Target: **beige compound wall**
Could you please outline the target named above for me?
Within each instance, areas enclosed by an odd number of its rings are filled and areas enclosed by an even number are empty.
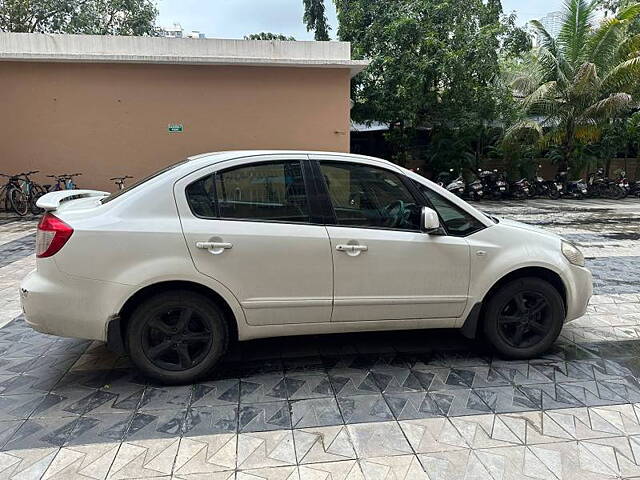
[[[43,181],[46,173],[83,172],[78,182],[82,188],[115,189],[110,177],[127,174],[139,178],[190,155],[210,151],[236,149],[303,149],[349,151],[349,90],[350,74],[349,69],[118,64],[37,63],[0,61],[0,173],[12,173],[29,169],[42,170],[37,179]],[[183,124],[183,133],[168,133],[168,124]]]

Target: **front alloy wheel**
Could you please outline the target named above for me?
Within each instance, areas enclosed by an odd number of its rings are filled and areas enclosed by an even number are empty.
[[[488,300],[483,312],[483,325],[485,336],[496,350],[505,357],[522,359],[535,357],[546,351],[559,336],[565,317],[565,309],[563,300],[556,288],[547,281],[532,276],[513,280],[499,288]]]
[[[552,321],[551,309],[545,296],[536,291],[518,292],[513,298],[507,300],[498,317],[498,332],[506,343],[515,348],[527,348],[540,342],[550,329]]]

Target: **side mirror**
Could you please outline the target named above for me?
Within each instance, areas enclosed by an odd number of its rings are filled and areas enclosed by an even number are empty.
[[[432,209],[428,207],[422,207],[421,212],[421,228],[423,232],[431,234],[434,233],[440,229],[440,226],[438,214]]]

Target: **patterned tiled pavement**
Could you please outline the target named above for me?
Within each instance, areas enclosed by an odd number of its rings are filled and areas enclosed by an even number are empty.
[[[431,331],[322,336],[254,341],[237,346],[206,382],[182,387],[157,386],[138,376],[125,357],[114,356],[98,343],[51,337],[31,331],[20,317],[17,283],[33,266],[33,220],[14,221],[0,218],[0,325],[7,323],[0,331],[0,479],[121,479],[125,478],[326,480],[455,479],[567,479],[640,478],[640,205],[639,201],[590,201],[482,203],[480,207],[495,214],[543,226],[581,245],[594,274],[595,294],[586,315],[564,327],[561,337],[546,356],[527,362],[506,361],[451,331]]]

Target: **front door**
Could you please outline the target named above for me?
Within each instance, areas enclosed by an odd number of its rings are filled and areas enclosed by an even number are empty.
[[[332,304],[332,260],[328,235],[324,226],[312,224],[302,164],[306,159],[276,158],[231,167],[196,178],[184,189],[190,212],[181,215],[185,238],[196,268],[202,273],[215,279],[226,286],[238,299],[250,325],[265,325],[289,323],[326,322],[330,320]]]
[[[470,260],[468,243],[462,238],[445,235],[429,235],[421,232],[419,223],[421,203],[419,196],[403,180],[400,173],[368,164],[342,161],[321,161],[320,166],[336,216],[336,226],[328,226],[334,265],[334,306],[332,320],[341,322],[370,320],[443,319],[459,317],[464,311],[468,296]]]

